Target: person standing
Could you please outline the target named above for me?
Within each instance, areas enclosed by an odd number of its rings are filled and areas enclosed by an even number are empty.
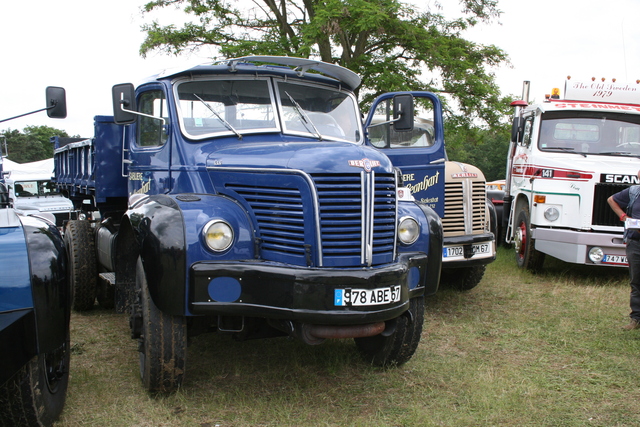
[[[636,229],[627,229],[625,226],[624,239],[627,248],[625,248],[629,267],[630,281],[631,290],[630,295],[630,323],[622,327],[626,330],[640,329],[640,231]],[[623,223],[627,218],[640,219],[640,185],[633,185],[609,197],[607,201],[611,208]],[[638,174],[640,179],[640,170]]]

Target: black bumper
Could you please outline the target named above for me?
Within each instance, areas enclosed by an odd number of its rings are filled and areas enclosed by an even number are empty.
[[[380,267],[356,269],[309,268],[257,261],[201,262],[191,265],[189,307],[192,314],[242,316],[292,320],[306,323],[339,325],[372,323],[396,318],[409,308],[409,298],[424,296],[428,256],[422,253],[400,254],[397,263]],[[401,293],[399,301],[380,305],[356,306],[336,306],[336,290],[349,289],[376,289],[389,287],[400,284]],[[228,293],[223,292],[224,286],[228,286]]]

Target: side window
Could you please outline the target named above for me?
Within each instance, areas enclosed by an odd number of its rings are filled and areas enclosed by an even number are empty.
[[[524,129],[524,131],[522,141],[522,145],[527,147],[530,146],[531,142],[532,133],[533,125],[533,117],[528,117],[525,122]]]
[[[160,118],[168,119],[168,114],[166,101],[163,90],[151,90],[141,94],[138,103],[138,111],[146,115],[138,117],[138,137],[137,141],[139,146],[161,146],[165,144],[167,140],[164,123]]]
[[[392,121],[394,116],[393,107],[393,103],[391,99],[386,100],[377,105],[375,110],[373,119],[368,130],[369,139],[372,145],[378,148],[413,148],[428,147],[434,145],[435,136],[433,104],[428,98],[416,98],[416,103],[414,113],[414,127],[412,131],[406,131],[398,132],[394,130]]]

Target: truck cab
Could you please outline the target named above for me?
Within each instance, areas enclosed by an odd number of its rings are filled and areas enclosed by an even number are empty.
[[[559,89],[554,89],[543,103],[528,105],[529,82],[525,82],[522,100],[514,102],[514,116],[512,136],[507,162],[507,173],[505,203],[505,218],[507,222],[506,241],[514,244],[517,262],[520,267],[535,271],[541,271],[546,254],[567,262],[589,265],[627,266],[623,233],[623,225],[607,204],[607,198],[633,184],[637,184],[640,164],[640,86],[636,83],[629,84],[594,80],[590,82],[566,80],[563,99]]]
[[[484,174],[478,168],[468,164],[447,160],[441,101],[436,94],[422,91],[383,94],[375,100],[365,124],[368,144],[384,153],[396,167],[401,168],[403,182],[417,202],[428,206],[435,210],[441,218],[443,227],[442,284],[462,290],[469,290],[478,285],[484,274],[487,265],[496,259],[496,215],[494,206],[487,197]],[[414,100],[415,110],[412,114],[414,124],[402,127],[394,126],[393,117],[403,105],[397,101],[403,97],[409,97]]]

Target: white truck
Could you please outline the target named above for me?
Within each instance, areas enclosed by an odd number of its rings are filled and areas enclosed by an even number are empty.
[[[55,219],[56,226],[61,227],[70,219],[75,215],[72,201],[58,192],[55,185],[51,180],[51,173],[22,174],[10,172],[8,176],[5,180],[8,186],[9,192],[9,200],[11,205],[17,213],[25,216],[34,215],[51,214]]]
[[[566,262],[589,265],[628,266],[622,239],[623,226],[606,202],[608,197],[632,184],[637,184],[640,165],[640,85],[601,81],[580,82],[568,79],[565,84],[564,98],[560,99],[560,91],[555,88],[543,103],[528,105],[529,82],[524,82],[523,99],[512,103],[515,108],[511,140],[507,161],[504,206],[507,243],[513,243],[517,262],[520,267],[536,272],[542,270],[545,254]]]

